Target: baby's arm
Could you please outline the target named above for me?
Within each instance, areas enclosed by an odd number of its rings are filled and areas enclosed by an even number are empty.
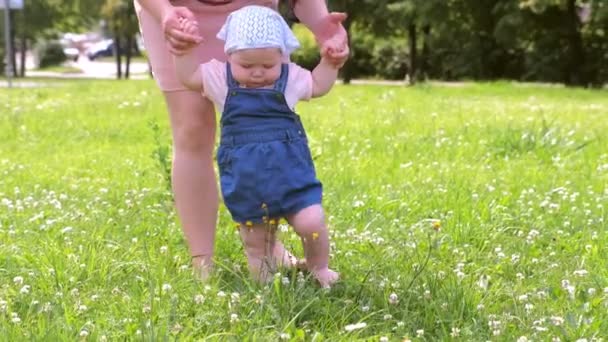
[[[330,63],[328,57],[328,53],[327,49],[323,49],[320,63],[316,66],[312,72],[313,86],[312,93],[312,97],[319,97],[324,95],[328,93],[337,79],[339,67],[334,64]]]
[[[182,55],[178,55],[174,56],[174,61],[178,80],[189,89],[197,91],[203,91],[203,84],[201,72],[201,65],[195,53],[194,54],[195,49],[191,49]],[[198,25],[194,22],[185,20],[181,22],[182,26],[182,31],[189,34],[198,34]]]

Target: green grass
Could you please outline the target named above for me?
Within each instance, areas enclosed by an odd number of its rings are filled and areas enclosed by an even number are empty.
[[[264,288],[249,281],[240,240],[222,206],[216,244],[218,269],[208,284],[199,283],[190,273],[188,252],[174,211],[163,168],[170,145],[170,129],[161,96],[152,81],[56,81],[56,88],[0,89],[0,328],[2,340],[193,340],[276,340],[283,338],[298,341],[411,340],[514,341],[523,336],[536,341],[589,339],[608,336],[608,244],[607,225],[608,187],[608,92],[499,83],[458,86],[420,85],[416,87],[338,86],[328,97],[299,105],[325,192],[324,200],[332,233],[332,265],[341,273],[343,281],[327,292],[289,272]],[[300,255],[301,249],[293,232],[282,237]],[[365,322],[366,327],[347,332],[348,325]],[[432,229],[440,221],[440,231]]]

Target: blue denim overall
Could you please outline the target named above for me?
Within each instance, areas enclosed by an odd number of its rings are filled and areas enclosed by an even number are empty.
[[[282,65],[280,78],[275,82],[273,88],[243,88],[239,86],[232,75],[229,63],[226,69],[228,92],[221,118],[221,136],[217,154],[222,195],[225,203],[234,221],[241,223],[249,221],[253,223],[262,223],[266,220],[284,217],[314,204],[322,204],[322,185],[317,178],[303,126],[298,115],[289,108],[284,96],[289,70],[287,63]]]

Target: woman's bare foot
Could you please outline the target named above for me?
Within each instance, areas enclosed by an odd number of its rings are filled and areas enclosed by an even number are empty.
[[[339,273],[336,272],[328,268],[324,268],[319,270],[310,270],[313,276],[319,283],[322,288],[331,288],[331,286],[339,280]]]
[[[212,261],[210,257],[205,255],[200,255],[196,256],[193,256],[192,259],[193,272],[197,278],[202,281],[206,281],[209,277],[213,267]]]

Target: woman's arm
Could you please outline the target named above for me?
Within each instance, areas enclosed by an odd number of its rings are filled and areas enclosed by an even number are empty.
[[[340,68],[345,63],[349,56],[348,37],[347,33],[342,23],[347,17],[346,13],[329,12],[325,0],[289,0],[291,6],[293,6],[294,12],[298,19],[312,31],[321,47],[321,50],[328,50],[328,61]]]
[[[296,16],[299,20],[301,22],[311,30],[316,37],[318,37],[317,33],[320,33],[321,29],[319,25],[324,17],[326,17],[329,13],[325,0],[289,0],[289,4],[293,9]]]
[[[177,55],[184,53],[203,40],[199,33],[191,34],[184,33],[180,28],[180,20],[185,19],[196,22],[194,14],[187,7],[176,7],[170,4],[169,0],[137,0],[141,6],[155,18],[157,19],[161,26],[165,37],[170,46],[169,49],[172,54]]]
[[[173,7],[168,0],[137,0],[140,5],[148,12],[160,22],[163,18],[164,13],[166,13]]]

